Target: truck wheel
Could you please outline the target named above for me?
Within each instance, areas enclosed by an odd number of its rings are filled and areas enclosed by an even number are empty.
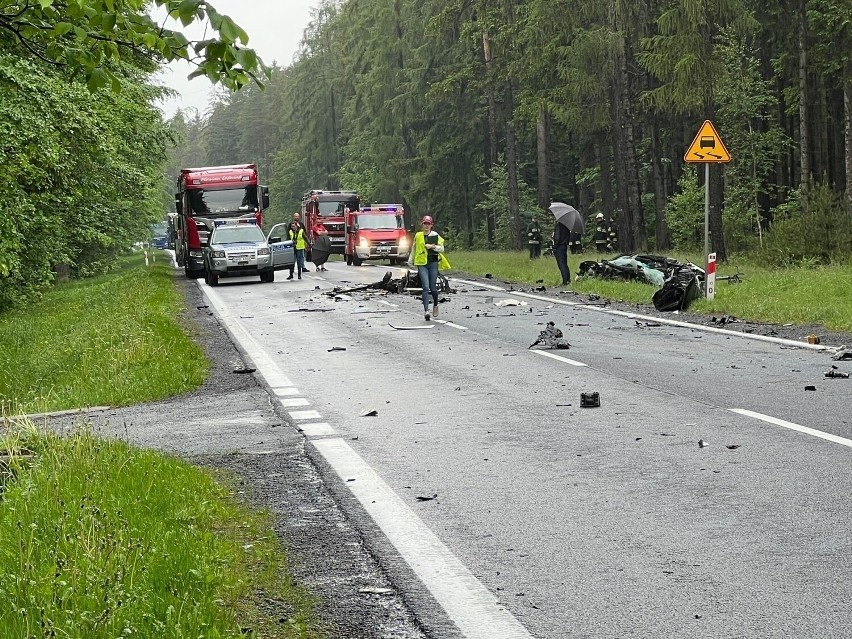
[[[354,256],[352,258],[352,264],[357,267],[361,266],[363,262],[363,260]]]

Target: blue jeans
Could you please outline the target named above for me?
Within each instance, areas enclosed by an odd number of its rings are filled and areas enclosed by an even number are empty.
[[[438,272],[438,262],[427,262],[427,265],[417,266],[418,274],[422,289],[422,300],[425,311],[429,312],[429,297],[431,296],[436,305],[438,302],[438,292],[437,288]]]
[[[305,249],[295,249],[295,257],[296,265],[298,268],[298,273],[301,274],[301,272],[305,270]]]

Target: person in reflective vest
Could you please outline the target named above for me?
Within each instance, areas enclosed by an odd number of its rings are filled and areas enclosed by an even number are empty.
[[[411,251],[409,255],[408,265],[417,268],[419,280],[422,290],[422,299],[425,320],[429,321],[432,316],[438,317],[438,290],[437,286],[439,261],[444,250],[444,240],[433,228],[433,218],[427,215],[423,217],[421,223],[422,229],[415,234]],[[430,314],[429,301],[430,295],[433,301],[432,309]]]
[[[608,232],[608,236],[607,249],[611,252],[617,251],[618,244],[617,231],[617,224],[615,218],[611,217],[608,222],[607,230]]]
[[[533,216],[531,222],[528,227],[528,237],[529,253],[530,259],[535,259],[540,257],[541,253],[541,243],[542,235],[540,227],[535,216]]]
[[[579,254],[583,252],[582,241],[582,234],[578,232],[571,232],[569,247],[572,254]]]
[[[290,224],[288,228],[288,238],[294,242],[295,261],[295,265],[298,269],[298,279],[302,279],[302,272],[306,270],[305,265],[305,252],[308,244],[304,227],[303,228],[295,218]],[[287,279],[292,281],[293,277],[294,266],[291,266],[289,275]]]

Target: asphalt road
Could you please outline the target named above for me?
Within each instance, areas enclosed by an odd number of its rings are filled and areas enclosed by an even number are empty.
[[[652,318],[607,313],[555,292],[500,291],[494,282],[455,281],[437,322],[425,329],[396,330],[390,326],[426,326],[419,301],[409,296],[358,292],[340,297],[325,295],[335,287],[376,282],[387,268],[349,267],[337,262],[300,280],[261,284],[248,280],[223,280],[216,289],[201,286],[221,320],[259,368],[288,422],[305,437],[346,509],[378,549],[387,548],[387,564],[407,564],[397,585],[404,590],[421,582],[465,636],[562,638],[585,637],[849,637],[852,633],[852,518],[850,514],[852,435],[852,380],[823,377],[832,364],[852,373],[852,362],[832,362],[828,352],[730,334],[660,324]],[[563,331],[571,349],[537,352],[528,348],[549,320]],[[599,392],[600,408],[579,408],[581,392]],[[419,618],[418,598],[405,598]]]

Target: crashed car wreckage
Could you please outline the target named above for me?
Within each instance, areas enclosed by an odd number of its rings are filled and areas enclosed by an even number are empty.
[[[417,271],[406,270],[400,278],[393,278],[391,271],[387,271],[382,279],[373,283],[347,288],[336,287],[325,294],[332,296],[361,291],[380,290],[388,292],[401,294],[406,293],[413,294],[419,294],[422,289]],[[439,273],[437,283],[438,293],[453,293],[448,280],[444,275]]]
[[[660,287],[653,297],[654,307],[660,311],[686,310],[692,302],[700,297],[705,277],[704,269],[691,263],[681,263],[674,259],[663,256],[642,254],[619,256],[611,260],[585,261],[580,264],[579,277],[597,277],[605,279],[617,279],[634,280],[651,284]]]

